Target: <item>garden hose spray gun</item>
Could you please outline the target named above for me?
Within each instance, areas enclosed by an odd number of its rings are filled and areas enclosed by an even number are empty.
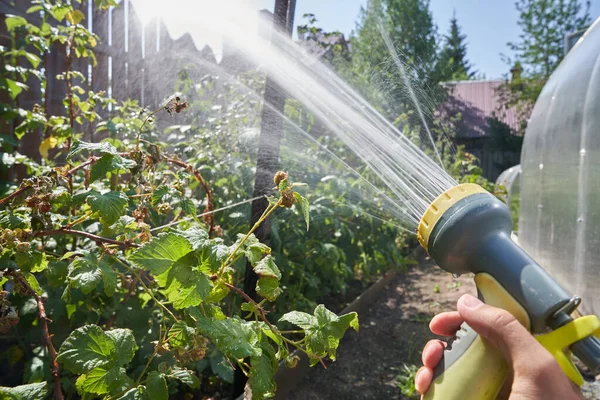
[[[512,225],[511,213],[505,204],[476,184],[462,184],[448,190],[431,203],[421,219],[418,230],[418,240],[423,247],[443,269],[455,275],[474,272],[479,298],[487,304],[507,310],[515,316],[555,358],[567,376],[577,385],[583,385],[583,379],[571,360],[571,352],[596,374],[600,368],[600,340],[594,336],[600,334],[600,320],[595,316],[586,316],[574,319],[571,315],[579,305],[580,298],[569,294],[523,250],[511,239]],[[423,399],[446,400],[480,400],[495,399],[508,373],[508,366],[501,353],[464,322],[456,336],[449,342],[442,359],[434,372],[434,380]]]

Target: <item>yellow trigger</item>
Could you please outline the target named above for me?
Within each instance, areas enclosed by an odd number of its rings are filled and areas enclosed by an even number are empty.
[[[581,317],[570,322],[551,332],[536,336],[537,341],[544,346],[552,355],[557,361],[564,372],[576,385],[581,386],[584,382],[583,378],[573,362],[568,347],[574,343],[591,335],[600,336],[600,321],[596,315],[589,315]]]

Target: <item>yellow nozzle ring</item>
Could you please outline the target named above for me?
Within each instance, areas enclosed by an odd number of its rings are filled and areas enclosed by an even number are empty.
[[[459,201],[469,196],[480,193],[490,193],[478,185],[470,183],[461,184],[451,188],[436,198],[430,205],[423,215],[419,223],[417,237],[419,242],[424,249],[428,251],[428,244],[429,236],[440,218],[448,209]]]

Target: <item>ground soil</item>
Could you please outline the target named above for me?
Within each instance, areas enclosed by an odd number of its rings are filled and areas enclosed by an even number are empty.
[[[326,370],[319,366],[312,368],[303,380],[287,398],[291,400],[352,399],[407,399],[396,385],[396,377],[401,374],[403,364],[421,365],[420,352],[426,342],[435,336],[429,332],[428,323],[432,316],[442,311],[455,309],[456,300],[463,294],[476,292],[472,277],[464,276],[457,279],[440,269],[426,263],[418,267],[414,267],[404,274],[399,273],[389,284],[376,302],[372,304],[369,310],[360,314],[360,333],[349,332],[340,345],[336,362],[328,362]]]
[[[476,290],[472,277],[466,275],[456,278],[437,267],[426,262],[411,269],[406,273],[400,273],[387,285],[379,298],[370,306],[368,312],[359,313],[360,325],[360,332],[349,331],[340,344],[336,362],[326,362],[327,370],[319,366],[311,368],[301,383],[296,386],[292,393],[280,398],[292,400],[320,400],[333,399],[337,400],[372,399],[418,399],[418,396],[411,397],[403,396],[397,385],[397,378],[402,372],[402,365],[421,365],[421,350],[428,340],[436,337],[428,330],[428,324],[432,316],[442,311],[453,310],[459,297],[465,293],[475,294]],[[582,372],[587,381],[582,388],[585,399],[600,399],[600,376],[594,377],[583,366]]]

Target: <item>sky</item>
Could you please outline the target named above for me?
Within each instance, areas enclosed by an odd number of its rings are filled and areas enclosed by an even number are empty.
[[[509,66],[502,60],[501,53],[509,56],[513,56],[505,43],[512,41],[518,41],[520,30],[517,24],[518,14],[514,6],[514,0],[430,0],[431,11],[440,34],[447,34],[449,27],[449,22],[454,12],[467,38],[467,55],[475,70],[489,79],[501,78],[509,71]],[[144,20],[149,21],[154,15],[160,15],[167,20],[171,35],[176,38],[182,34],[184,30],[191,29],[197,31],[193,35],[198,46],[202,48],[201,37],[216,50],[221,39],[214,32],[202,31],[202,24],[197,21],[197,15],[204,15],[208,12],[218,13],[222,10],[230,11],[237,0],[170,0],[171,7],[165,9],[163,0],[132,0],[135,7],[141,13]],[[307,13],[315,14],[318,21],[317,25],[327,31],[339,31],[349,36],[354,31],[361,6],[365,5],[367,0],[296,0],[295,26],[304,24],[306,20],[302,16]],[[243,0],[244,9],[266,9],[273,10],[274,0]],[[593,21],[600,16],[600,0],[592,0],[591,15]],[[180,9],[186,9],[191,12],[182,15]],[[245,15],[253,14],[247,11]]]
[[[447,34],[454,10],[459,23],[463,29],[463,33],[467,35],[467,55],[477,71],[485,74],[487,79],[500,78],[509,71],[509,67],[501,59],[500,53],[512,55],[505,43],[518,40],[520,31],[517,24],[518,14],[514,6],[514,0],[431,0],[430,7],[436,24],[441,34]],[[303,24],[302,14],[310,13],[314,14],[318,21],[318,25],[326,31],[338,30],[345,34],[350,34],[355,28],[361,6],[366,5],[366,0],[296,0],[296,24]],[[593,20],[600,16],[600,0],[592,0],[591,15]],[[263,7],[272,9],[274,2],[270,0],[259,0]]]

